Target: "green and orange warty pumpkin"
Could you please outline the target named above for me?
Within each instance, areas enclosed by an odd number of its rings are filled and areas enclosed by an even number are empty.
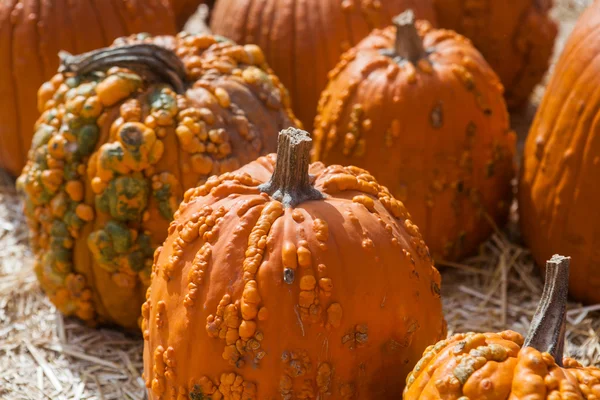
[[[151,399],[373,399],[400,398],[405,377],[425,348],[446,334],[440,299],[440,278],[417,227],[408,218],[405,208],[364,169],[334,165],[326,167],[321,163],[308,164],[311,140],[305,131],[287,129],[280,134],[277,155],[264,156],[234,172],[211,178],[202,186],[187,191],[163,245],[155,253],[152,283],[142,310],[144,339],[144,375]]]
[[[177,33],[174,16],[167,0],[1,0],[0,4],[0,88],[0,166],[15,176],[19,174],[26,162],[28,149],[31,143],[34,125],[39,115],[36,105],[36,94],[39,87],[55,73],[59,64],[58,52],[63,50],[75,53],[81,53],[110,45],[116,38],[140,32],[173,35]]]
[[[342,53],[358,43],[374,29],[389,26],[394,16],[411,7],[419,18],[435,21],[435,13],[432,0],[263,0],[259,1],[219,0],[215,5],[211,18],[211,28],[215,34],[226,36],[239,43],[254,43],[264,49],[267,61],[291,93],[293,109],[295,113],[307,129],[311,130],[316,112],[319,96],[327,83],[327,73],[337,64]]]
[[[38,99],[41,116],[37,122],[28,162],[17,183],[25,195],[25,209],[36,257],[35,270],[43,288],[60,311],[92,323],[115,323],[135,329],[149,280],[154,249],[166,238],[168,225],[186,190],[206,180],[208,176],[234,170],[259,156],[275,150],[279,130],[298,124],[290,110],[287,92],[265,63],[262,51],[255,45],[239,46],[220,37],[183,34],[176,37],[139,35],[120,39],[111,47],[76,56],[64,54],[61,72],[40,88]]]
[[[575,266],[571,275],[570,287],[571,295],[579,301],[592,304],[600,302],[600,215],[597,211],[600,200],[600,132],[599,121],[600,99],[597,88],[600,83],[600,60],[596,56],[600,51],[600,2],[594,2],[579,19],[557,63],[525,143],[518,193],[521,229],[525,240],[538,264],[543,267],[543,263],[552,253],[552,249],[572,256]]]
[[[499,76],[506,89],[505,95],[509,108],[519,107],[526,103],[535,86],[541,81],[548,68],[558,30],[556,23],[548,15],[554,0],[434,0],[439,27],[453,30],[469,38]]]
[[[512,196],[511,180],[514,174],[515,134],[509,129],[509,118],[502,95],[502,86],[483,58],[467,39],[451,31],[433,29],[427,21],[415,21],[411,10],[395,18],[396,27],[375,31],[354,48],[345,53],[337,67],[330,72],[330,81],[320,100],[317,117],[315,121],[313,161],[319,160],[327,164],[353,164],[370,171],[397,198],[405,204],[416,224],[421,227],[424,237],[436,259],[454,260],[473,252],[492,232],[490,218],[500,224],[506,219]]]
[[[476,333],[458,334],[427,348],[422,357],[408,377],[403,400],[529,399],[542,400],[594,400],[600,398],[600,369],[593,367],[583,367],[575,360],[563,357],[570,258],[555,256],[547,263],[546,281],[543,293],[526,339],[512,330],[498,333]]]

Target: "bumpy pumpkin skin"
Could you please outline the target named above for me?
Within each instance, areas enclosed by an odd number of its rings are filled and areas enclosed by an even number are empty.
[[[440,275],[434,267],[417,227],[408,220],[404,206],[363,169],[316,163],[310,166],[311,186],[324,194],[326,199],[307,201],[289,208],[258,189],[258,185],[268,181],[274,169],[275,155],[268,155],[235,172],[212,178],[203,186],[189,190],[169,229],[169,235],[163,246],[156,250],[152,284],[142,310],[144,335],[144,375],[151,399],[247,399],[304,398],[355,399],[400,398],[404,378],[425,347],[446,334],[440,303]]]
[[[411,7],[419,17],[431,21],[435,21],[435,13],[432,0],[264,0],[258,1],[218,0],[211,15],[211,28],[213,32],[230,38],[239,43],[255,43],[265,50],[267,61],[291,93],[293,110],[307,129],[312,129],[319,97],[327,82],[327,73],[334,68],[343,52],[354,46],[375,28],[382,28],[390,24],[393,17]]]
[[[543,260],[556,251],[570,254],[575,262],[570,281],[571,296],[582,302],[593,304],[600,302],[600,277],[598,260],[600,216],[595,211],[600,200],[598,165],[600,158],[600,135],[597,127],[598,109],[600,101],[595,89],[600,64],[594,56],[600,49],[600,4],[595,2],[584,13],[578,22],[564,49],[535,118],[525,144],[518,191],[521,229],[525,240],[538,264],[543,267]]]
[[[170,221],[186,190],[213,175],[233,170],[256,157],[275,150],[278,130],[297,123],[290,110],[286,92],[265,63],[260,49],[253,45],[239,46],[212,36],[180,34],[176,37],[146,37],[142,35],[116,41],[116,47],[125,44],[157,44],[176,51],[185,66],[187,92],[177,95],[169,84],[149,81],[132,70],[114,67],[106,71],[96,71],[81,77],[59,73],[41,87],[39,93],[40,112],[29,160],[17,184],[25,194],[25,208],[36,258],[35,270],[43,288],[60,311],[68,315],[75,315],[89,323],[115,323],[135,330],[150,275],[154,249],[165,239]]]
[[[496,333],[478,333],[458,334],[427,348],[415,369],[408,377],[403,400],[493,399],[562,399],[583,400],[593,398],[600,398],[600,369],[591,367],[584,368],[575,360],[567,358],[563,359],[563,367],[559,367],[550,354],[541,352],[531,347],[522,347],[524,339],[520,334],[510,331]]]
[[[27,160],[27,155],[32,139],[33,127],[39,115],[36,105],[36,94],[39,87],[55,73],[59,63],[58,52],[63,50],[75,53],[81,53],[109,45],[116,38],[140,32],[148,32],[152,34],[177,34],[173,12],[166,0],[52,0],[48,1],[34,0],[2,0],[0,4],[0,95],[2,102],[0,114],[0,166],[15,176],[20,173]]]
[[[548,68],[558,30],[557,25],[548,15],[553,6],[553,0],[434,0],[440,27],[453,30],[471,39],[476,47],[499,76],[506,89],[505,95],[509,108],[516,108],[525,104],[534,88],[542,79]]]
[[[570,257],[555,255],[547,262],[544,289],[526,338],[515,332],[457,334],[426,349],[421,359],[407,378],[403,400],[503,399],[516,400],[522,399],[551,400],[561,399],[580,400],[600,399],[600,369],[593,367],[584,368],[573,359],[563,358],[570,261]]]
[[[499,81],[482,57],[465,38],[450,31],[433,29],[426,21],[416,21],[416,29],[426,54],[413,62],[387,54],[394,49],[396,28],[375,31],[358,45],[344,54],[339,64],[330,73],[330,82],[321,97],[315,122],[313,159],[327,163],[353,164],[368,170],[400,200],[405,204],[415,222],[420,228],[435,259],[454,260],[473,252],[493,231],[486,214],[499,224],[505,222],[512,196],[511,182],[514,172],[515,134],[509,129],[509,120]]]

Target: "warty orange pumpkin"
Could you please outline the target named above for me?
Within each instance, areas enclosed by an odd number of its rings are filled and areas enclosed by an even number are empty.
[[[469,0],[434,0],[439,27],[453,30],[469,38],[499,76],[506,89],[505,95],[509,108],[516,108],[525,104],[534,88],[542,79],[548,68],[558,30],[557,25],[551,18],[549,13],[553,6],[553,0]]]
[[[522,399],[551,400],[560,399],[579,400],[600,398],[600,369],[593,367],[583,367],[575,360],[563,357],[570,258],[555,255],[547,264],[544,291],[526,338],[513,331],[506,331],[498,333],[477,333],[457,334],[426,349],[422,358],[408,376],[403,400],[501,399]]]
[[[13,175],[18,175],[25,164],[32,137],[32,131],[39,114],[36,108],[36,94],[39,87],[55,73],[59,64],[58,52],[62,50],[80,53],[107,46],[116,38],[140,32],[148,32],[152,34],[177,34],[172,10],[166,0],[72,0],[2,0],[0,4],[0,96],[2,103],[0,114],[0,168],[4,168]]]
[[[263,48],[268,62],[291,93],[293,109],[295,113],[307,129],[312,130],[313,123],[320,94],[327,84],[327,73],[335,66],[343,52],[356,44],[375,28],[381,28],[390,24],[393,16],[409,8],[413,9],[418,16],[431,21],[436,20],[432,0],[266,0],[256,1],[218,0],[211,16],[211,28],[213,32],[230,38],[239,43],[254,43]]]
[[[465,38],[451,31],[433,29],[427,21],[415,21],[411,10],[395,18],[395,26],[375,31],[354,48],[344,54],[339,64],[330,72],[328,85],[321,97],[315,122],[313,159],[329,163],[351,163],[368,170],[400,200],[405,204],[416,224],[421,227],[424,237],[436,259],[454,260],[473,252],[493,230],[488,218],[500,225],[506,218],[512,196],[511,180],[514,173],[515,134],[509,129],[509,119],[498,79],[482,57]]]
[[[600,201],[600,189],[598,185],[600,156],[600,131],[598,127],[600,100],[596,89],[599,81],[600,63],[595,56],[600,50],[600,2],[594,2],[582,15],[566,44],[563,52],[556,65],[526,140],[518,190],[520,223],[524,238],[538,264],[542,268],[544,260],[552,254],[552,249],[571,255],[575,263],[571,276],[570,289],[572,296],[582,302],[594,304],[600,302],[600,215],[596,210]]]
[[[171,226],[167,240],[155,253],[152,283],[142,310],[144,339],[144,375],[151,399],[288,399],[305,398],[356,399],[399,398],[403,379],[426,346],[446,334],[440,299],[440,275],[434,266],[417,227],[408,219],[405,207],[363,169],[309,162],[311,140],[306,132],[290,128],[280,133],[277,155],[264,156],[234,172],[211,178],[203,186],[188,190]]]
[[[32,244],[36,257],[35,270],[43,288],[60,311],[92,323],[115,323],[135,330],[150,276],[153,250],[166,238],[168,226],[185,190],[204,181],[211,175],[233,170],[259,156],[275,150],[279,130],[297,123],[289,108],[287,93],[265,63],[262,51],[255,45],[239,46],[218,36],[182,34],[178,36],[149,37],[142,35],[117,40],[114,46],[76,56],[64,55],[60,72],[40,88],[38,97],[41,116],[38,121],[28,162],[17,184],[25,194],[25,210],[32,236]]]

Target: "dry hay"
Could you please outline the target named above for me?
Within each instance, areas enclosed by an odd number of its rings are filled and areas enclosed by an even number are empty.
[[[143,340],[116,331],[90,329],[76,320],[63,318],[42,293],[32,270],[32,257],[27,245],[27,234],[21,207],[14,189],[14,182],[0,172],[0,398],[8,400],[25,399],[146,399],[144,384],[141,378]],[[508,227],[502,232],[498,232],[481,247],[480,255],[460,263],[446,263],[442,266],[444,307],[449,333],[471,331],[497,331],[509,329],[525,333],[542,291],[542,279],[527,250],[520,245],[516,221],[514,216]],[[570,303],[567,317],[568,323],[566,353],[586,364],[600,364],[600,305],[585,307]],[[561,48],[565,37],[572,28],[575,18],[591,0],[559,0],[553,15],[561,20],[563,31],[556,47]],[[534,106],[525,115],[513,116],[516,130],[526,132]],[[534,97],[534,104],[539,99],[543,90],[542,85]]]

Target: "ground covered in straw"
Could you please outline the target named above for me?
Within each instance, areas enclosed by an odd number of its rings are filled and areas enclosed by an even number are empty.
[[[145,399],[145,389],[141,377],[143,340],[109,330],[91,330],[75,320],[63,318],[43,295],[32,271],[32,257],[27,245],[27,235],[20,203],[14,189],[14,182],[0,172],[0,398],[8,400],[19,399]],[[482,247],[479,255],[461,263],[442,266],[444,308],[450,332],[514,330],[525,333],[542,291],[542,282],[539,273],[526,249],[521,246],[515,216],[503,232],[498,232]],[[600,364],[600,305],[584,307],[577,304],[569,304],[566,354],[588,364]],[[561,48],[578,15],[591,0],[559,0],[553,14],[561,21],[562,32],[556,50]],[[520,138],[524,137],[543,90],[543,84],[537,91],[528,110],[519,115],[513,115],[513,122]]]

